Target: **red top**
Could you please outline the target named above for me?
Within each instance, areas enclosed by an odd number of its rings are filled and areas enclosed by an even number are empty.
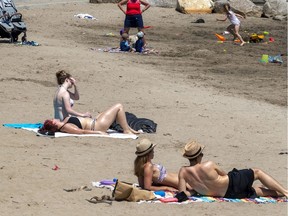
[[[141,14],[141,10],[140,6],[141,4],[140,0],[128,0],[127,4],[126,15],[136,15]]]

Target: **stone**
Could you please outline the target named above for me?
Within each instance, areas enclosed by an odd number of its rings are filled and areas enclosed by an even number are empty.
[[[177,0],[176,10],[182,13],[188,14],[195,13],[212,13],[213,5],[214,5],[213,1],[209,0]]]

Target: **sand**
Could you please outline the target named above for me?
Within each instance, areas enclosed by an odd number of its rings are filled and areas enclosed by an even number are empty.
[[[248,17],[242,21],[241,34],[245,36],[254,32],[259,33],[267,30],[276,42],[268,43],[246,44],[243,48],[231,41],[218,43],[214,33],[222,34],[229,22],[216,22],[217,14],[202,15],[198,14],[188,15],[180,14],[172,8],[151,8],[143,14],[145,24],[153,27],[146,30],[148,46],[152,49],[158,50],[159,54],[139,55],[132,53],[108,53],[97,50],[110,47],[117,47],[119,42],[118,34],[123,24],[124,16],[115,4],[90,4],[85,2],[75,3],[25,6],[25,2],[19,5],[28,29],[28,40],[37,42],[41,46],[25,46],[10,44],[4,39],[0,40],[1,53],[0,98],[1,113],[0,118],[1,123],[41,122],[53,117],[53,95],[57,88],[55,73],[59,70],[67,70],[76,78],[80,94],[80,100],[73,105],[76,110],[83,112],[89,111],[95,114],[116,103],[122,103],[126,110],[139,116],[154,120],[158,124],[157,133],[140,135],[139,138],[147,137],[157,144],[154,161],[161,163],[171,172],[177,172],[182,165],[187,165],[188,161],[180,155],[185,143],[192,138],[205,145],[204,160],[213,160],[225,170],[254,167],[261,168],[272,175],[282,184],[287,186],[287,113],[286,109],[287,35],[287,23],[266,19]],[[287,203],[257,205],[249,203],[198,203],[186,205],[142,204],[123,202],[114,202],[111,206],[106,204],[90,204],[86,200],[96,195],[111,194],[108,190],[95,188],[91,191],[83,191],[68,193],[62,189],[86,185],[91,187],[91,182],[113,178],[133,182],[138,181],[133,174],[133,166],[135,147],[139,140],[127,140],[91,137],[81,138],[52,138],[39,137],[28,131],[1,127],[0,164],[1,187],[0,200],[1,215],[56,215],[60,216],[69,215],[217,215],[229,216],[235,213],[249,215],[287,215]],[[262,54],[275,55],[284,53],[282,65],[271,63],[259,63]],[[87,13],[93,15],[98,20],[86,20],[75,18],[74,14]],[[191,23],[202,17],[206,22],[202,24]],[[61,168],[56,171],[51,169],[56,165]],[[111,33],[118,37],[104,36]],[[134,28],[130,33],[137,33]]]

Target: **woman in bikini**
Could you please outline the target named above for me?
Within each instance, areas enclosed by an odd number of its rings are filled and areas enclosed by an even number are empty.
[[[66,117],[71,116],[88,117],[92,117],[90,113],[89,112],[83,113],[78,112],[73,109],[72,107],[74,103],[74,100],[79,100],[79,95],[76,84],[76,80],[68,73],[63,70],[56,72],[56,74],[57,82],[59,86],[55,94],[53,102],[54,106],[54,118],[63,121]],[[68,90],[72,88],[73,86],[74,88],[74,93]]]
[[[137,156],[134,162],[134,173],[138,178],[139,185],[144,189],[155,191],[163,190],[168,191],[174,192],[178,191],[178,173],[171,173],[166,171],[165,167],[159,164],[155,164],[151,161],[154,157],[154,148],[157,144],[153,144],[149,139],[143,139],[137,144],[135,153]],[[187,190],[192,189],[187,184]]]
[[[43,127],[39,129],[39,133],[45,134],[51,132],[64,132],[74,134],[107,134],[108,129],[114,121],[119,123],[123,129],[123,133],[128,134],[138,134],[140,133],[129,127],[126,118],[125,112],[123,108],[122,104],[118,103],[105,111],[100,113],[95,119],[86,117],[86,118],[82,117],[68,116],[62,122],[58,119],[46,120],[44,123]]]

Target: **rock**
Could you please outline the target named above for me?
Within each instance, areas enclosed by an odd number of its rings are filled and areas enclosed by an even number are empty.
[[[266,2],[263,7],[263,14],[265,14],[267,16],[272,17],[270,16],[283,15],[283,16],[287,15],[287,4],[286,0],[266,0]]]
[[[146,0],[151,6],[162,7],[172,8],[176,8],[176,2],[177,4],[176,0]]]
[[[279,15],[277,15],[273,17],[273,20],[284,21],[282,20],[287,20],[287,16]]]
[[[220,1],[215,1],[214,4],[213,12],[218,13],[223,13],[223,3],[225,3],[229,2],[230,5],[232,10],[233,11],[243,16],[243,15],[257,17],[261,17],[262,13],[262,7],[260,6],[255,5],[254,3],[249,0],[231,0],[227,1],[223,0],[218,0]]]
[[[182,13],[188,14],[195,13],[212,13],[213,5],[214,5],[212,1],[210,0],[177,0],[177,3],[176,10]]]

